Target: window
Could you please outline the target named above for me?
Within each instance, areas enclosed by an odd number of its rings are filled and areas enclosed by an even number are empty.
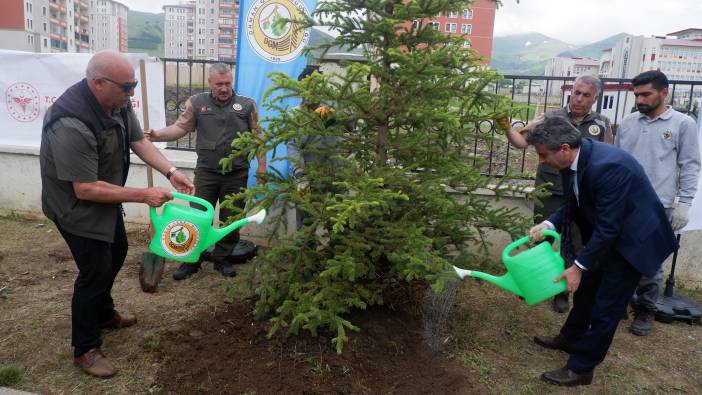
[[[466,19],[472,19],[473,17],[473,10],[471,9],[464,9],[463,12],[463,18]]]
[[[456,18],[458,17],[458,13],[454,11],[453,11],[448,14],[449,19],[450,18]]]
[[[464,40],[462,47],[466,49],[469,48],[471,48],[471,42],[467,40],[465,42]]]
[[[472,29],[472,25],[470,24],[462,24],[461,27],[461,33],[464,34],[471,34]]]
[[[46,34],[47,30],[47,24],[45,23],[43,23],[43,32],[45,32]]]
[[[43,40],[43,47],[46,48],[47,48],[47,40],[45,37]]]
[[[454,33],[455,33],[457,28],[457,24],[455,23],[446,23],[445,32]]]
[[[42,15],[45,16],[47,15],[46,11],[46,7],[42,7]]]
[[[440,29],[440,23],[438,22],[431,22],[432,30],[439,31]]]
[[[413,20],[412,25],[414,30],[415,29],[419,29],[420,25],[420,21],[418,20]]]

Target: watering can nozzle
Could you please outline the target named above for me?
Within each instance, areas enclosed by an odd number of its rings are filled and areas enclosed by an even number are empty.
[[[462,279],[471,275],[471,272],[472,271],[463,269],[453,266],[454,269],[458,276]]]
[[[258,223],[256,224],[261,224],[265,218],[266,214],[266,211],[267,210],[263,209],[256,214],[247,218],[248,221]]]

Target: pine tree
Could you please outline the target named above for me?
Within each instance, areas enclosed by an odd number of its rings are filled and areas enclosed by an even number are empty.
[[[267,124],[265,142],[248,133],[234,142],[237,152],[250,152],[251,158],[261,149],[268,151],[292,141],[300,143],[302,156],[317,159],[306,162],[299,178],[287,174],[269,173],[266,183],[236,196],[263,206],[281,205],[294,206],[304,214],[303,226],[286,240],[278,240],[272,248],[257,258],[260,275],[257,284],[257,316],[271,318],[271,334],[283,329],[287,334],[296,334],[302,329],[316,335],[320,329],[334,332],[332,342],[339,353],[347,339],[346,331],[359,329],[345,317],[347,312],[382,303],[382,288],[397,282],[428,281],[439,291],[447,281],[456,281],[449,264],[474,268],[489,265],[487,231],[498,229],[520,237],[531,222],[511,209],[494,207],[480,190],[492,190],[497,199],[518,192],[524,193],[524,188],[510,183],[510,174],[497,178],[480,174],[486,163],[481,151],[495,142],[488,134],[478,132],[478,125],[515,112],[510,101],[487,90],[501,79],[498,73],[481,65],[478,53],[462,48],[463,37],[449,37],[435,30],[425,20],[437,15],[463,11],[471,2],[442,0],[346,0],[320,3],[312,19],[304,21],[303,26],[326,26],[340,34],[324,47],[362,48],[366,62],[349,63],[343,75],[314,73],[299,82],[279,73],[270,75],[276,85],[266,94],[265,105],[281,113]],[[314,111],[304,105],[290,110],[279,106],[281,98],[298,97],[310,103],[322,103],[327,109]],[[300,158],[288,158],[295,169],[302,166]],[[272,220],[282,226],[283,217]]]

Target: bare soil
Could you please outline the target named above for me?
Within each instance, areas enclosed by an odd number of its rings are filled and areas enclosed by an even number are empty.
[[[224,279],[208,265],[187,281],[175,282],[170,277],[178,264],[170,263],[156,294],[144,294],[138,285],[137,272],[147,239],[144,226],[129,226],[130,252],[112,293],[119,309],[137,314],[139,321],[133,328],[103,332],[103,350],[121,372],[109,381],[89,377],[72,366],[70,340],[70,302],[76,269],[67,247],[52,224],[13,216],[0,218],[3,236],[0,240],[0,367],[9,365],[23,368],[23,379],[14,389],[49,394],[79,393],[92,394],[206,394],[215,393],[238,394],[294,394],[449,393],[453,394],[620,393],[702,393],[702,326],[677,323],[668,325],[657,323],[654,332],[646,338],[636,337],[626,331],[629,321],[622,322],[606,361],[597,369],[593,385],[568,390],[543,383],[537,377],[544,371],[562,367],[566,354],[541,349],[530,340],[536,334],[556,333],[565,316],[552,312],[547,303],[532,307],[488,284],[469,281],[461,285],[454,297],[435,299],[434,308],[449,314],[444,322],[440,314],[427,314],[425,287],[397,288],[386,296],[386,305],[350,315],[350,320],[363,329],[352,334],[341,356],[332,349],[329,335],[267,338],[269,323],[252,319],[254,298],[245,283],[253,264],[238,265],[239,275],[232,280]],[[234,300],[228,300],[221,291],[225,288],[236,290]],[[693,298],[702,302],[700,291],[685,291]]]

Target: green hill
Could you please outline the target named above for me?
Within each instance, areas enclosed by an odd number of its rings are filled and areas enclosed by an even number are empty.
[[[502,73],[507,74],[543,76],[545,65],[548,59],[559,56],[566,57],[589,57],[595,59],[600,59],[602,50],[613,47],[626,33],[621,33],[593,43],[581,46],[572,45],[544,35],[539,33],[529,33],[516,35],[494,37],[491,66]]]
[[[491,66],[504,74],[533,75],[543,75],[545,63],[549,59],[565,51],[572,50],[576,48],[575,46],[544,35],[539,33],[528,33],[524,34],[496,37],[494,38],[493,45]]]
[[[574,50],[561,53],[557,56],[572,57],[572,56],[589,57],[595,59],[599,59],[603,50],[606,49],[611,48],[621,39],[627,34],[625,33],[619,33],[619,34],[612,36],[594,43],[579,47]]]
[[[144,52],[150,55],[160,57],[164,57],[164,50],[163,45],[164,39],[164,13],[157,14],[134,11],[130,10],[128,16],[128,44],[129,52]]]

